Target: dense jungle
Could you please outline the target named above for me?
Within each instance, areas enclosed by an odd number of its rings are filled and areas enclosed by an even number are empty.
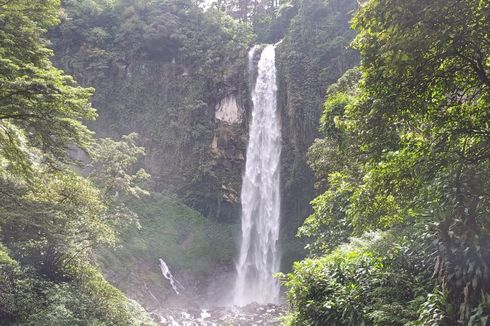
[[[355,326],[490,326],[490,0],[0,0],[0,325],[147,325],[200,326],[224,325]]]

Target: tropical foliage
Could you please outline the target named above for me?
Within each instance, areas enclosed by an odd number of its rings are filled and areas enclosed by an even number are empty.
[[[354,18],[353,26],[359,32],[354,44],[361,54],[361,68],[349,72],[334,86],[330,88],[321,122],[324,138],[316,141],[310,150],[310,164],[326,186],[326,191],[313,201],[314,213],[299,232],[311,238],[311,252],[321,258],[298,265],[289,279],[291,301],[293,306],[293,324],[319,324],[327,319],[338,325],[363,323],[378,325],[405,324],[409,321],[425,325],[485,325],[489,315],[490,276],[488,263],[490,259],[489,204],[488,184],[490,169],[489,140],[490,75],[489,3],[480,1],[393,1],[373,0],[365,3]],[[397,243],[406,233],[411,235],[412,243],[407,244],[405,259],[410,259],[419,243],[427,243],[419,249],[425,258],[415,260],[418,267],[428,258],[422,273],[427,276],[422,281],[424,304],[417,300],[418,318],[412,314],[406,321],[400,314],[396,322],[376,320],[370,312],[370,300],[362,297],[350,297],[352,304],[362,304],[355,315],[331,308],[328,303],[333,297],[306,285],[302,278],[310,274],[315,279],[336,279],[339,266],[331,263],[338,257],[336,246],[351,236],[359,236],[370,230],[387,230],[396,237],[387,243]],[[341,273],[348,277],[352,263],[360,272],[366,265],[370,271],[379,269],[379,261],[361,255],[353,259],[354,249],[341,257]],[[403,267],[392,264],[397,261],[387,250],[378,254],[398,276],[403,277]],[[303,297],[303,291],[316,300],[317,314],[306,317],[301,311],[310,305]],[[355,279],[342,283],[337,291],[348,291],[351,286],[366,283]],[[407,308],[413,303],[414,296],[407,295],[401,302]],[[380,283],[369,290],[388,290],[392,285]],[[432,281],[428,273],[437,281],[437,288],[428,287]],[[320,285],[321,291],[328,291],[330,285]],[[368,276],[368,284],[376,277]],[[414,288],[418,288],[417,282],[411,281]],[[396,295],[390,299],[397,303]]]
[[[92,249],[99,244],[114,244],[116,240],[114,222],[120,215],[115,208],[119,206],[114,191],[129,190],[143,192],[132,184],[138,178],[147,176],[143,171],[132,175],[133,164],[142,151],[127,139],[134,140],[132,135],[120,142],[104,140],[94,146],[91,133],[81,120],[96,118],[95,111],[88,100],[92,90],[78,86],[72,78],[53,66],[49,58],[52,54],[44,37],[46,30],[58,22],[59,1],[18,1],[0,2],[0,70],[0,214],[0,319],[2,323],[16,325],[126,325],[134,323],[151,323],[145,316],[144,311],[105,281],[101,274],[91,265]],[[75,151],[85,151],[94,155],[89,179],[75,173]],[[113,174],[114,164],[118,164],[117,175]],[[104,188],[101,184],[118,187]],[[118,160],[126,156],[126,161]],[[112,160],[103,160],[110,156]]]

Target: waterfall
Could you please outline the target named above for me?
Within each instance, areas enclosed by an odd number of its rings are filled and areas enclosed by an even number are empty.
[[[159,259],[160,267],[163,276],[168,280],[169,280],[172,288],[177,295],[181,295],[180,291],[185,289],[184,288],[173,276],[169,268],[163,259]]]
[[[257,78],[252,95],[253,108],[246,159],[246,164],[241,193],[242,213],[241,219],[242,225],[242,238],[239,259],[237,263],[237,275],[234,293],[234,305],[244,305],[254,302],[261,303],[278,303],[280,286],[278,281],[272,276],[280,269],[280,255],[278,245],[280,222],[280,174],[281,130],[277,107],[276,95],[277,91],[275,59],[275,48],[272,44],[263,49],[258,65]],[[249,59],[249,67],[253,68],[253,57],[257,48],[253,47],[250,52]],[[254,71],[249,71],[252,76]]]
[[[248,56],[248,74],[249,78],[248,82],[250,88],[251,87],[254,85],[254,69],[255,71],[254,62],[255,54],[257,50],[259,47],[258,45],[254,45],[249,51]]]

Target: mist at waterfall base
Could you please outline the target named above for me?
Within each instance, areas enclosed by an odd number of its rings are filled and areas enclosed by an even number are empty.
[[[245,173],[243,178],[241,195],[242,213],[241,219],[242,229],[242,236],[239,256],[237,264],[237,273],[233,296],[233,304],[243,306],[254,302],[262,304],[269,303],[279,303],[280,284],[278,280],[274,278],[273,274],[279,272],[280,264],[280,256],[278,244],[280,225],[280,166],[281,144],[281,130],[279,118],[277,112],[277,90],[275,56],[275,45],[268,45],[263,49],[257,67],[257,78],[251,95],[253,104],[252,117],[249,133],[249,140],[246,155]],[[249,61],[249,74],[253,76],[255,47],[250,50]]]

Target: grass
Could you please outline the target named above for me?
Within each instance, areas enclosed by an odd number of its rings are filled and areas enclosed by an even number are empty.
[[[143,302],[153,295],[159,300],[167,297],[170,292],[170,286],[161,274],[158,264],[158,258],[163,258],[175,275],[193,279],[202,279],[209,275],[217,266],[231,263],[235,251],[231,226],[212,222],[174,197],[160,194],[152,194],[151,196],[132,202],[129,206],[139,215],[141,228],[131,225],[120,230],[121,243],[115,248],[99,248],[98,253],[98,262],[108,279],[132,298]]]

